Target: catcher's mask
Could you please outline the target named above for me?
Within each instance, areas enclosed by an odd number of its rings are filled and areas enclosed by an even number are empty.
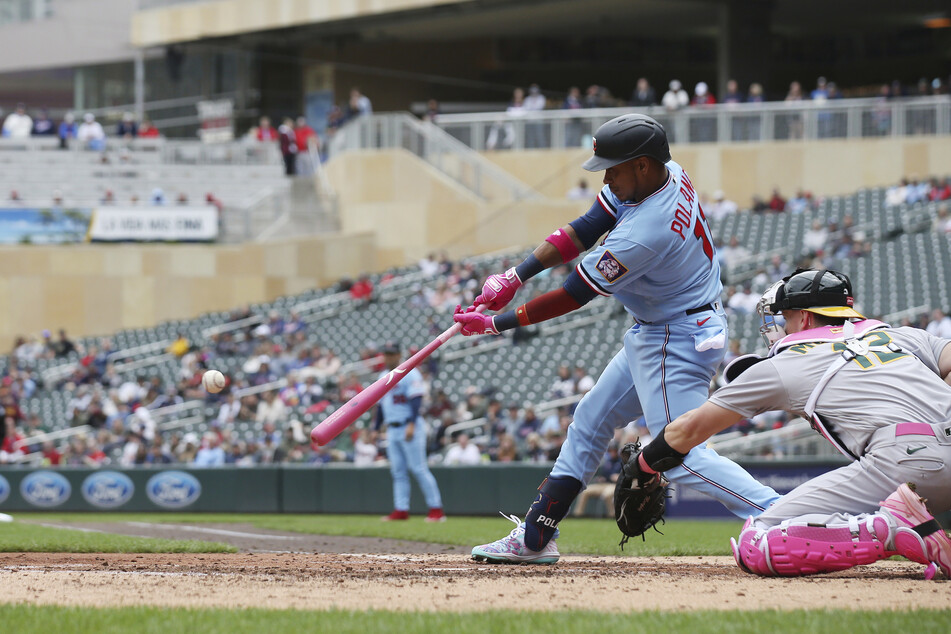
[[[771,285],[762,296],[757,305],[757,312],[762,320],[760,332],[769,348],[786,334],[784,328],[777,323],[776,317],[786,310],[803,310],[827,316],[864,319],[864,316],[853,308],[854,301],[850,279],[844,274],[829,270],[797,269],[794,273]]]

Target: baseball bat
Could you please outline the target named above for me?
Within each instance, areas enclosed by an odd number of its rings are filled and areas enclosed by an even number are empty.
[[[444,343],[461,331],[462,324],[455,323],[414,355],[363,390],[313,428],[310,438],[319,445],[324,446],[339,435],[342,431],[354,422],[374,405],[413,369],[428,357]],[[475,311],[482,312],[487,308],[481,304]]]

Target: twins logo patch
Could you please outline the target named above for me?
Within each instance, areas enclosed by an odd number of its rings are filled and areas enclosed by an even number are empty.
[[[612,283],[627,273],[628,269],[622,265],[614,255],[609,251],[605,251],[597,263],[596,268],[608,282]]]

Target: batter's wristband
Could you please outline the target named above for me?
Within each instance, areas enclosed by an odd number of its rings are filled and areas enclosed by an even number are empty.
[[[640,460],[652,470],[659,472],[665,471],[680,466],[684,461],[687,454],[681,453],[671,447],[664,438],[664,430],[662,430],[642,451]]]
[[[520,282],[524,282],[545,270],[546,267],[540,262],[533,252],[521,263],[515,267],[515,272]]]
[[[580,255],[580,251],[568,234],[559,228],[547,238],[546,242],[553,245],[558,251],[562,257],[564,263],[570,262]]]

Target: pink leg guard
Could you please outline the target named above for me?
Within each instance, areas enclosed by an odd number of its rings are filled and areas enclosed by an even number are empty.
[[[766,529],[752,528],[749,520],[740,535],[739,543],[731,539],[735,559],[740,567],[751,573],[766,576],[799,576],[843,570],[858,565],[869,564],[896,553],[885,548],[889,533],[889,523],[885,517],[874,513],[861,522],[853,518],[847,526],[833,526],[798,524],[788,522]]]

